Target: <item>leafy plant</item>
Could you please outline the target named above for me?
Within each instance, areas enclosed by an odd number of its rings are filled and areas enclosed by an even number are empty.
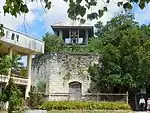
[[[68,72],[64,75],[63,80],[65,81],[70,79],[71,75],[71,74],[72,73]]]
[[[46,54],[48,52],[87,52],[88,51],[86,46],[74,45],[66,45],[62,39],[54,35],[51,35],[48,33],[47,32],[43,38],[44,43],[45,41],[45,50]]]
[[[128,104],[121,102],[104,102],[88,101],[46,101],[48,102],[44,102],[39,108],[41,109],[48,110],[131,110],[131,108]]]
[[[13,78],[10,78],[8,83],[4,89],[3,93],[2,90],[2,85],[1,88],[0,101],[5,102],[7,102],[8,100],[9,104],[8,109],[8,113],[12,113],[13,109],[14,111],[15,109],[19,104],[20,106],[20,100],[21,94],[19,90],[17,88],[12,79]],[[21,58],[15,55],[12,56],[14,57],[11,57],[7,55],[2,55],[2,57],[0,59],[0,75],[7,75],[9,70],[10,69],[11,69],[15,70],[21,67],[22,65],[21,66],[22,62],[21,64],[18,60]]]
[[[27,72],[28,72],[26,68],[22,68],[20,71],[20,76],[25,77],[27,77]]]
[[[17,88],[12,79],[13,78],[10,78],[8,84],[4,90],[3,92],[2,99],[3,102],[7,102],[7,100],[9,104],[8,109],[8,113],[12,113],[12,111],[16,109],[21,103],[21,93]]]
[[[27,101],[27,106],[31,108],[31,109],[35,109],[38,108],[40,108],[38,107],[42,105],[44,101],[44,97],[43,97],[42,93],[36,91],[34,87],[31,87],[31,89],[29,93],[29,98],[27,98],[26,103]]]
[[[37,84],[37,88],[38,92],[42,92],[45,93],[46,89],[46,82],[42,81],[39,81]]]
[[[43,38],[43,41],[45,41],[45,52],[56,52],[61,51],[64,45],[64,43],[62,39],[54,35],[51,35],[48,33],[47,32]]]

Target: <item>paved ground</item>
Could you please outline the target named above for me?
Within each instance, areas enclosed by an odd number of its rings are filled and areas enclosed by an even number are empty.
[[[67,112],[63,111],[65,112],[61,111],[60,112],[56,111],[50,111],[47,113],[111,113],[109,112],[107,110],[106,112],[102,111],[97,112],[99,111],[95,112],[97,111],[91,112],[93,111],[89,112]],[[150,113],[150,111],[141,111],[137,112],[133,111],[125,112],[121,111],[123,112],[119,111],[121,112],[115,111],[117,112],[114,111],[112,111],[110,112],[112,113]],[[0,113],[6,113],[8,112],[0,111]],[[17,111],[17,113],[18,113],[18,112]]]
[[[150,111],[135,111],[137,112],[133,112],[136,113],[150,113]]]

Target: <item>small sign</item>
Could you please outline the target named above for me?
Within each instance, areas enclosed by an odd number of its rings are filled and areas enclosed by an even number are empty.
[[[141,88],[140,92],[143,94],[146,94],[146,89],[145,88]]]

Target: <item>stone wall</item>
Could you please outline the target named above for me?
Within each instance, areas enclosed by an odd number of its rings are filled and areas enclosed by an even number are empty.
[[[90,82],[89,75],[87,71],[90,65],[93,65],[94,63],[98,63],[99,57],[99,56],[94,54],[72,53],[48,53],[46,54],[40,55],[33,59],[32,70],[32,85],[36,86],[39,81],[42,81],[46,83],[46,94],[50,96],[48,96],[49,100],[66,100],[68,99],[69,87],[69,83],[72,82],[76,81],[81,83],[82,85],[82,94],[86,93],[88,89],[90,86]]]

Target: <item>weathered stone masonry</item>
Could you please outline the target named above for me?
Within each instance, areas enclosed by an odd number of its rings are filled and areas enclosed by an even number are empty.
[[[39,55],[39,56],[33,59],[32,70],[32,85],[36,86],[39,81],[42,81],[46,83],[46,92],[44,92],[48,95],[48,99],[51,100],[68,100],[69,87],[69,83],[73,82],[77,82],[81,83],[82,87],[81,86],[82,91],[81,93],[83,94],[87,92],[87,91],[90,86],[90,81],[88,71],[89,66],[95,64],[93,63],[98,63],[99,57],[99,56],[94,54],[72,53],[47,53],[45,54]]]

